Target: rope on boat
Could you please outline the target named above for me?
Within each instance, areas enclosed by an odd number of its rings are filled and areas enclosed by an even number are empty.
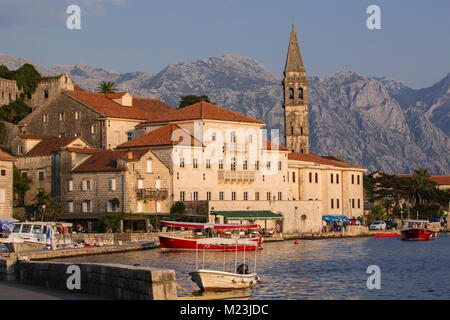
[[[184,288],[178,283],[176,281],[176,285],[180,288],[186,292],[191,296],[194,296],[191,292]]]

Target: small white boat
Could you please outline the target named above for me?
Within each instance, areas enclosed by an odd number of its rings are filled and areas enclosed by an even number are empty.
[[[237,248],[236,244],[223,243],[224,251],[224,266],[223,271],[206,269],[204,267],[204,248],[203,251],[203,266],[200,270],[198,267],[198,250],[196,250],[196,271],[189,273],[191,280],[197,284],[202,291],[220,291],[235,290],[253,288],[261,280],[256,272],[256,258],[257,250],[254,250],[255,253],[254,268],[253,272],[249,272],[248,267],[245,263],[245,246],[255,246],[251,241],[242,242],[242,238],[239,244],[244,246],[244,261],[242,265],[237,266],[237,249],[235,252],[235,263],[234,272],[229,272],[225,271],[225,257],[226,247],[228,244]],[[199,244],[207,244],[209,239],[199,239]]]

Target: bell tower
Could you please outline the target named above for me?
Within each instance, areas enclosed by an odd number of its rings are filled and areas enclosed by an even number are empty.
[[[290,35],[290,39],[283,81],[284,97],[285,130],[286,146],[291,152],[302,153],[309,153],[309,147],[308,138],[309,134],[308,113],[308,102],[307,97],[308,82],[307,80],[296,33],[294,24]]]

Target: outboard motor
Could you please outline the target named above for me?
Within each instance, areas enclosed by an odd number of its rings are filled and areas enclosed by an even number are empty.
[[[237,273],[240,274],[246,274],[250,273],[248,271],[249,269],[247,264],[240,264],[237,268]]]

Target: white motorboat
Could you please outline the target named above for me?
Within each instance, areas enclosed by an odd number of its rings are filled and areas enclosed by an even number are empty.
[[[225,257],[226,247],[228,244],[237,248],[236,243],[230,244],[229,242],[223,243],[224,251],[223,271],[206,269],[204,267],[204,255],[205,251],[203,248],[203,267],[199,270],[198,263],[198,250],[196,250],[196,271],[190,272],[191,280],[197,284],[202,291],[220,291],[235,290],[253,288],[257,283],[262,281],[256,272],[256,266],[257,250],[254,250],[255,255],[254,262],[254,268],[253,272],[249,272],[248,267],[245,263],[245,246],[255,246],[251,241],[242,242],[242,240],[238,243],[244,246],[244,259],[243,264],[237,266],[237,250],[235,250],[235,263],[234,272],[229,272],[225,271]],[[203,245],[207,244],[209,239],[199,239],[198,243]]]
[[[0,243],[5,244],[10,252],[20,252],[32,250],[54,249],[72,245],[71,237],[68,234],[69,229],[72,227],[72,223],[52,222],[25,222],[21,223],[15,223],[10,234],[5,238],[0,238]]]

